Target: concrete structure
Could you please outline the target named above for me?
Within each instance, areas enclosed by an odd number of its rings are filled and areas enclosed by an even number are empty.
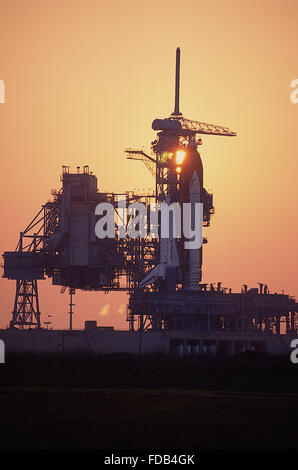
[[[0,340],[4,341],[6,354],[15,353],[58,354],[64,353],[69,354],[80,353],[103,354],[116,353],[143,354],[160,353],[181,356],[189,355],[196,356],[216,355],[225,356],[231,356],[247,351],[263,352],[273,355],[291,354],[290,343],[296,336],[292,335],[281,335],[253,333],[243,333],[180,331],[155,331],[151,330],[145,331],[118,331],[108,327],[96,327],[71,331],[61,330],[48,330],[44,329],[21,330],[14,328],[0,331]]]

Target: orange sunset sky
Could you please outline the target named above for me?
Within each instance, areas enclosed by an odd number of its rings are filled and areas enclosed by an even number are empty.
[[[88,165],[98,177],[100,190],[121,192],[126,190],[154,188],[153,178],[141,162],[126,161],[124,154],[125,147],[142,147],[149,152],[154,135],[150,125],[154,118],[167,116],[173,111],[175,50],[178,45],[181,49],[181,110],[186,117],[229,127],[238,133],[236,138],[202,136],[203,144],[200,149],[203,162],[205,187],[214,193],[215,214],[205,234],[209,243],[203,247],[203,282],[223,281],[223,285],[238,291],[243,283],[255,288],[257,282],[268,283],[271,292],[282,290],[298,298],[297,253],[298,226],[297,205],[298,152],[297,125],[298,104],[290,102],[291,81],[298,77],[298,0],[218,0],[209,2],[198,0],[107,1],[95,0],[0,0],[0,78],[5,84],[5,104],[0,104],[1,212],[0,252],[14,250],[20,233],[48,199],[52,188],[60,189],[61,165]],[[84,320],[97,320],[99,324],[127,328],[125,308],[128,295],[121,293],[88,293],[77,291],[75,302],[74,328],[82,328]],[[46,280],[39,283],[42,322],[52,313],[53,328],[66,328],[68,324],[68,295]],[[6,327],[10,319],[14,296],[15,282],[1,279],[0,328]]]

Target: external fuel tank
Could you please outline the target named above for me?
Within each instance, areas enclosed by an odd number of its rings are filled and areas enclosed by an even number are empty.
[[[190,203],[193,205],[196,203],[203,203],[203,167],[201,158],[196,146],[190,143],[185,150],[185,154],[181,166],[179,178],[179,197],[182,210],[182,217],[184,220],[185,203]],[[180,245],[180,254],[182,277],[182,283],[185,290],[199,290],[199,285],[202,275],[202,248],[201,243],[199,248],[193,249],[187,249],[185,242],[188,241],[183,233]],[[192,207],[191,216],[191,221],[192,229],[196,228],[201,234],[203,221],[201,217],[197,220],[198,215],[194,212],[194,207]]]

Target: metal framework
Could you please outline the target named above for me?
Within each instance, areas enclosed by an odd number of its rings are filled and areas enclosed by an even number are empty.
[[[229,128],[225,127],[192,120],[187,119],[182,116],[172,116],[168,119],[178,121],[181,125],[181,130],[190,131],[200,134],[214,135],[223,136],[236,136],[236,132],[231,131]]]
[[[137,324],[139,329],[144,330],[149,328],[160,330],[225,331],[235,331],[250,332],[255,331],[274,334],[297,332],[298,320],[298,306],[294,299],[287,295],[282,294],[270,294],[267,287],[260,283],[260,289],[248,289],[245,285],[240,293],[233,293],[224,288],[218,283],[217,288],[201,283],[198,291],[187,292],[182,284],[177,279],[175,292],[163,292],[158,288],[158,284],[152,284],[142,289],[135,290],[130,297],[127,317],[131,330]],[[148,162],[155,164],[156,202],[159,203],[172,196],[180,192],[179,177],[173,177],[172,168],[172,156],[176,148],[187,149],[201,144],[202,140],[197,138],[197,134],[203,134],[223,136],[236,136],[235,132],[226,127],[185,119],[180,110],[179,104],[180,66],[180,48],[176,50],[175,93],[175,110],[168,119],[157,119],[153,121],[152,128],[158,132],[157,138],[152,144],[153,158],[141,151],[128,152],[129,158],[140,159],[148,166]],[[214,212],[213,201],[213,195],[203,189],[203,204],[204,212],[203,223],[205,227],[209,226],[211,216]],[[208,242],[204,237],[203,242]]]
[[[39,304],[38,291],[37,280],[16,280],[16,292],[13,312],[12,313],[12,319],[10,325],[12,327],[18,326],[22,329],[25,327],[35,327],[40,328],[40,317]]]
[[[50,236],[56,229],[58,223],[59,215],[57,208],[57,195],[55,195],[55,200],[44,205],[30,223],[20,235],[15,252],[6,252],[4,255],[5,262],[4,267],[4,277],[16,280],[16,289],[12,319],[10,323],[10,327],[29,328],[41,328],[37,280],[44,279],[44,268],[43,263],[46,261],[44,256],[47,251],[47,242]]]
[[[143,293],[137,293],[130,298],[128,318],[131,325],[136,324],[136,318],[141,317],[139,322],[145,330],[148,326],[158,330],[183,330],[213,332],[258,332],[273,334],[297,333],[297,304],[293,297],[283,294],[270,294],[269,291],[261,293],[258,289],[242,289],[241,293],[226,292],[223,288],[216,289],[212,286],[202,285],[202,290],[196,293],[187,294],[178,290],[172,298],[151,292]]]
[[[174,249],[177,244],[182,261],[179,270],[169,264],[169,277],[173,280],[174,288],[166,290],[164,280],[157,279],[145,285],[143,279],[161,264],[162,252],[160,234],[152,237],[148,224],[145,236],[132,238],[122,232],[122,224],[128,224],[132,216],[122,211],[123,200],[128,204],[142,202],[148,215],[151,203],[159,204],[167,200],[181,201],[181,194],[185,197],[183,186],[185,182],[173,168],[173,154],[178,148],[193,154],[192,164],[196,165],[201,159],[196,147],[202,143],[198,135],[203,134],[235,137],[236,133],[227,128],[184,118],[179,109],[180,51],[178,47],[176,55],[175,109],[170,118],[153,120],[152,128],[158,132],[156,140],[152,144],[152,155],[140,150],[126,149],[127,159],[142,161],[155,179],[155,194],[139,194],[129,191],[124,194],[102,193],[97,190],[97,180],[85,164],[82,174],[77,166],[77,173],[70,173],[70,166],[63,166],[61,191],[52,193],[53,200],[44,204],[36,216],[20,235],[16,250],[4,253],[4,277],[16,280],[16,292],[10,327],[27,328],[41,328],[37,281],[50,277],[54,285],[61,285],[63,290],[70,288],[70,331],[72,327],[72,296],[76,289],[106,291],[128,291],[130,295],[127,318],[130,330],[138,329],[173,330],[262,332],[268,334],[298,332],[298,306],[294,299],[285,294],[270,294],[267,286],[261,284],[259,289],[248,289],[245,285],[240,293],[232,293],[218,283],[217,287],[197,282],[200,272],[194,275],[197,288],[190,290],[181,273],[188,262],[181,255],[181,240],[167,246]],[[99,203],[109,203],[117,217],[115,224],[115,237],[96,239],[94,228],[96,223],[95,209]],[[208,227],[214,210],[213,197],[203,186],[203,177],[201,174],[200,201],[203,205],[203,226]]]
[[[71,209],[75,214],[66,215],[65,203],[68,198],[64,185],[60,191],[53,194],[54,200],[45,204],[21,234],[15,252],[4,252],[4,277],[16,280],[16,293],[10,326],[22,328],[41,328],[38,297],[37,280],[45,279],[45,276],[52,278],[52,284],[61,285],[64,290],[68,287],[73,294],[76,289],[109,291],[113,290],[135,292],[141,279],[156,263],[156,258],[158,251],[158,241],[153,239],[150,234],[142,238],[121,237],[119,232],[120,228],[115,223],[115,239],[94,240],[90,245],[90,252],[96,247],[96,255],[89,257],[88,265],[77,265],[71,261],[71,255],[72,231],[65,231],[65,225],[69,224],[69,217],[75,216],[83,207],[90,221],[92,220],[96,205],[103,201],[111,203],[114,208],[115,214],[121,218],[119,211],[119,197],[125,196],[127,204],[138,202],[143,202],[148,208],[154,200],[154,195],[128,192],[124,195],[96,192],[90,200],[71,200]],[[84,176],[89,183],[93,177],[86,169],[82,174],[71,174],[68,167],[64,167],[64,174],[67,178]],[[70,313],[70,329],[72,329],[71,315]]]

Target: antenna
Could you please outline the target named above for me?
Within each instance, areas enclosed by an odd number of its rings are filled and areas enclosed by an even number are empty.
[[[172,115],[181,115],[179,108],[179,104],[180,84],[180,49],[181,48],[177,47],[176,52],[176,65],[175,84],[175,104],[174,113],[173,111]]]
[[[183,135],[187,133],[192,135],[197,134],[219,135],[226,136],[236,136],[236,133],[226,127],[210,124],[204,122],[196,121],[184,118],[179,108],[180,88],[180,48],[177,46],[176,53],[176,60],[175,83],[175,105],[174,110],[170,117],[165,119],[155,119],[152,124],[152,129],[158,131],[175,132],[178,136],[182,131]],[[146,154],[142,156],[148,157]],[[126,152],[129,154],[133,152]]]

